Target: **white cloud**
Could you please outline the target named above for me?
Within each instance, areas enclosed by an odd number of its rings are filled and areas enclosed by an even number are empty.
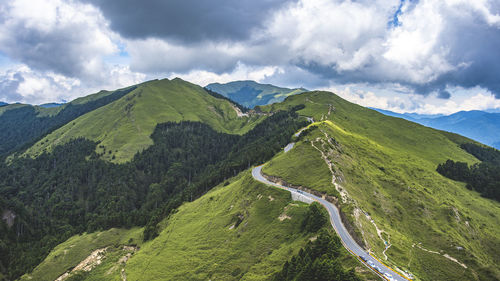
[[[361,67],[370,60],[370,55],[379,51],[381,40],[386,32],[387,20],[397,7],[398,1],[374,1],[369,4],[365,2],[314,0],[303,0],[279,12],[268,24],[269,28],[264,34],[279,42],[284,52],[288,51],[289,59],[296,62],[315,63],[328,66],[335,65],[339,71],[356,69]]]
[[[4,53],[11,58],[27,65],[31,68],[42,71],[50,71],[70,77],[81,78],[86,75],[90,79],[98,79],[98,74],[102,69],[102,56],[118,53],[118,48],[112,39],[114,35],[109,31],[107,22],[96,8],[90,5],[72,1],[54,0],[16,0],[0,5],[0,51]]]
[[[143,40],[131,40],[127,41],[127,49],[132,59],[131,64],[132,69],[139,71],[152,73],[171,72],[188,72],[197,69],[220,73],[230,71],[235,67],[238,62],[238,57],[242,56],[246,50],[239,44],[217,43],[213,43],[209,42],[201,45],[196,44],[187,46],[173,44],[160,39],[151,38]]]
[[[281,68],[275,66],[255,67],[250,67],[245,65],[239,62],[236,67],[232,72],[219,74],[203,70],[194,70],[187,73],[173,73],[169,75],[169,78],[179,77],[183,79],[199,85],[204,86],[214,82],[225,83],[238,80],[253,80],[258,82],[262,82],[267,78],[272,76],[284,72]]]
[[[0,4],[0,51],[16,63],[2,67],[0,75],[0,100],[11,102],[35,103],[35,104],[73,99],[103,89],[114,89],[141,82],[147,77],[143,74],[130,71],[129,65],[113,65],[105,61],[110,57],[119,55],[118,44],[121,40],[120,36],[110,31],[107,20],[103,17],[99,10],[93,6],[75,1],[55,0],[14,0]]]
[[[376,95],[371,91],[365,92],[361,90],[352,90],[350,86],[343,88],[336,88],[328,89],[343,98],[354,103],[367,107],[372,107],[384,109],[389,109],[389,99],[385,97],[380,97]]]
[[[436,93],[426,96],[416,94],[394,95],[393,91],[379,88],[371,88],[361,85],[351,84],[353,85],[338,85],[329,87],[323,89],[330,91],[351,102],[367,107],[372,107],[391,111],[399,113],[438,114],[451,114],[460,111],[500,109],[500,100],[495,97],[492,93],[479,87],[471,89],[457,88],[448,90],[459,93],[446,100],[438,98]],[[388,88],[396,88],[397,84],[392,86],[388,85]]]
[[[69,101],[81,96],[87,95],[102,89],[112,90],[142,82],[146,78],[144,74],[131,72],[127,66],[118,66],[112,67],[105,72],[106,78],[106,83],[101,83],[97,84],[87,83],[83,84],[81,80],[76,78],[71,78],[51,72],[34,71],[25,65],[19,65],[0,74],[0,101],[9,102],[17,102],[35,104],[40,104],[54,102]]]
[[[444,28],[443,17],[442,13],[436,7],[436,1],[423,1],[418,5],[409,13],[404,13],[398,18],[402,24],[390,31],[384,44],[386,49],[382,56],[390,64],[405,77],[399,77],[401,80],[414,83],[425,83],[433,81],[440,75],[452,70],[454,67],[445,59],[450,50],[444,46],[440,46],[436,47]]]
[[[424,104],[416,113],[435,114],[451,114],[460,111],[482,110],[495,109],[500,109],[500,100],[495,98],[495,96],[490,93],[480,92],[464,100],[457,101],[453,99],[446,101],[444,105],[436,105],[429,103]]]

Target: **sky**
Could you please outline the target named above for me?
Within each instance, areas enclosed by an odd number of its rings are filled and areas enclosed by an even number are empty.
[[[362,105],[400,112],[413,112],[425,114],[449,114],[462,110],[500,110],[500,1],[476,0],[256,0],[144,0],[0,0],[0,101],[37,104],[67,101],[105,89],[111,90],[154,79],[179,77],[202,86],[215,82],[222,83],[237,80],[250,80],[282,86],[329,90],[348,100]]]

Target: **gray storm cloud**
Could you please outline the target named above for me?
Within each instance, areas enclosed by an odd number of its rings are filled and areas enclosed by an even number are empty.
[[[161,0],[138,1],[132,0],[84,0],[100,8],[106,17],[111,23],[111,28],[125,37],[137,39],[156,37],[176,40],[187,44],[201,41],[224,40],[244,40],[249,37],[253,29],[262,27],[263,20],[271,16],[273,12],[292,0],[266,0],[262,1],[244,0],[213,0],[209,1],[189,0],[171,0],[167,1]]]

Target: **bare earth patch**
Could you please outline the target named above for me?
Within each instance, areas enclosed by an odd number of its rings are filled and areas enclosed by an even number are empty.
[[[91,254],[71,270],[71,272],[66,272],[55,280],[56,281],[62,281],[69,277],[70,274],[79,271],[83,270],[84,271],[90,271],[96,266],[102,263],[102,259],[104,258],[107,247],[105,248],[98,249],[94,251]]]

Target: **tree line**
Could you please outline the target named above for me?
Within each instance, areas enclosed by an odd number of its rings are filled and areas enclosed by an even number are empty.
[[[467,183],[466,187],[471,190],[475,190],[485,197],[500,201],[500,151],[490,147],[487,147],[471,143],[461,144],[461,148],[473,155],[482,162],[470,165],[464,162],[456,162],[452,160],[448,160],[444,163],[438,165],[437,170],[440,174],[451,179]]]

